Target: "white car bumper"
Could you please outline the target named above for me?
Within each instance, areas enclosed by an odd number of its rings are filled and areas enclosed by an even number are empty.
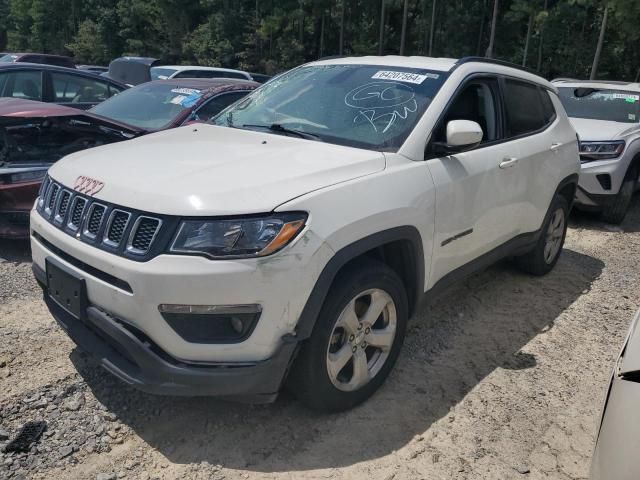
[[[46,283],[46,259],[51,260],[85,282],[89,309],[88,319],[102,322],[114,319],[141,332],[158,348],[176,362],[204,365],[254,365],[271,359],[281,351],[288,335],[293,334],[299,317],[316,280],[315,272],[319,273],[334,252],[310,230],[304,232],[284,250],[272,256],[258,259],[215,261],[203,257],[162,254],[146,262],[139,262],[106,252],[80,241],[55,227],[34,210],[31,215],[31,241],[34,270],[42,283]],[[169,325],[158,309],[161,304],[226,306],[233,305],[258,305],[261,311],[252,333],[240,343],[202,343],[188,341]],[[49,298],[48,305],[59,322],[55,304]]]

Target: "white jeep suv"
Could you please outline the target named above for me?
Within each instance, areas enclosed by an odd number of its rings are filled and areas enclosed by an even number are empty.
[[[611,223],[621,223],[624,219],[637,184],[640,171],[640,85],[622,82],[558,80],[553,82],[558,89],[560,98],[580,139],[580,154],[582,166],[576,201],[577,207],[586,210],[600,211],[604,220]]]
[[[213,395],[261,401],[273,400],[285,382],[306,405],[325,411],[343,410],[364,401],[383,383],[397,359],[409,319],[424,296],[504,257],[517,257],[522,268],[538,276],[550,272],[560,255],[580,170],[576,137],[553,86],[538,76],[500,63],[471,58],[461,60],[391,56],[331,59],[307,64],[285,73],[221,113],[211,124],[192,125],[70,155],[51,168],[31,216],[33,267],[53,316],[79,346],[92,353],[105,368],[127,383],[149,392],[184,395]]]

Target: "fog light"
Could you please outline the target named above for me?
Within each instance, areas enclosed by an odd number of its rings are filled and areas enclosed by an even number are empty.
[[[231,317],[231,325],[237,333],[242,333],[243,329],[243,323],[241,319],[237,317]]]
[[[164,319],[178,335],[188,342],[212,344],[217,343],[237,343],[246,339],[252,332],[261,314],[261,305],[194,305],[172,304],[161,304],[158,308]]]

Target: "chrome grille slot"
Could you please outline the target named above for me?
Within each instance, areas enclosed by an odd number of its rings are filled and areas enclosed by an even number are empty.
[[[71,197],[71,192],[67,190],[64,190],[60,193],[55,212],[54,221],[57,223],[61,224],[64,220],[69,204]]]
[[[91,239],[95,239],[98,233],[103,222],[107,207],[103,205],[96,203],[92,203],[89,208],[87,215],[83,232],[83,235]]]
[[[71,212],[68,223],[67,222],[67,227],[74,231],[78,231],[82,219],[82,215],[86,205],[87,201],[82,197],[76,196],[72,201],[71,208]]]
[[[51,183],[50,177],[46,176],[42,183],[39,191],[38,206],[39,209],[42,209],[44,205],[44,201],[46,196],[47,191]]]
[[[48,191],[46,199],[45,212],[47,216],[50,216],[54,208],[57,196],[60,190],[60,186],[58,184],[52,183]]]
[[[153,217],[140,216],[137,219],[131,232],[127,246],[127,251],[137,255],[143,255],[148,252],[161,226],[161,220]]]
[[[131,214],[122,210],[113,210],[110,215],[103,239],[104,243],[110,246],[115,247],[119,246],[121,242],[130,219]]]

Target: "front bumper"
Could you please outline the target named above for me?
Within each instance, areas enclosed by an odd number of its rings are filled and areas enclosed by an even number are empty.
[[[615,200],[615,195],[611,194],[591,194],[585,190],[579,185],[576,191],[574,204],[576,205],[578,209],[588,211],[600,211],[611,205]]]
[[[256,402],[268,402],[275,399],[291,362],[297,343],[293,337],[286,337],[273,356],[265,360],[251,363],[245,362],[232,363],[190,364],[174,359],[142,334],[129,326],[129,322],[121,320],[94,306],[87,307],[85,322],[74,318],[49,297],[46,291],[46,274],[35,264],[34,274],[44,291],[44,300],[57,322],[80,348],[90,353],[105,369],[124,382],[140,390],[154,394],[196,396],[215,396],[228,397]]]
[[[588,162],[582,163],[579,182],[579,187],[576,196],[576,204],[583,207],[590,208],[601,208],[606,206],[610,203],[620,190],[629,162],[625,160],[624,155],[621,158]]]
[[[29,209],[26,210],[8,210],[10,211],[0,210],[0,238],[19,239],[29,239]]]
[[[25,239],[29,237],[29,214],[39,190],[41,181],[15,184],[0,185],[0,238]]]
[[[160,255],[146,262],[137,262],[100,250],[61,231],[33,211],[31,218],[32,237],[31,244],[33,263],[43,271],[48,258],[54,259],[85,281],[88,303],[118,318],[125,320],[148,337],[165,352],[178,361],[189,364],[228,363],[256,363],[273,357],[286,335],[295,333],[298,320],[316,280],[312,273],[321,270],[333,253],[312,231],[305,231],[289,246],[275,255],[259,259],[216,261],[194,256]],[[238,343],[198,343],[185,340],[167,322],[157,308],[163,304],[192,305],[259,305],[262,309],[259,320],[249,337]]]

